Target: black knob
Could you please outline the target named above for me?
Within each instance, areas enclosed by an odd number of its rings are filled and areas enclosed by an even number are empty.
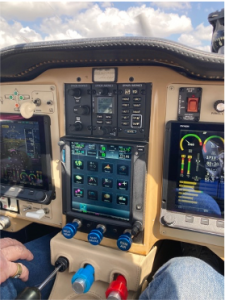
[[[218,112],[224,112],[224,100],[217,100],[214,104],[214,109]]]
[[[82,92],[80,88],[73,88],[75,89],[70,89],[68,92],[68,93],[70,96],[79,97],[81,96]]]
[[[108,95],[109,89],[106,87],[105,87],[101,89],[101,95]]]
[[[106,135],[112,132],[112,128],[110,127],[105,126],[107,127],[105,127],[101,126],[97,128],[97,134],[100,135]]]
[[[80,131],[84,128],[83,127],[82,123],[78,122],[77,121],[74,125],[75,127],[75,131]]]
[[[90,107],[86,105],[82,106],[75,106],[74,109],[74,113],[81,115],[88,115],[90,112]]]

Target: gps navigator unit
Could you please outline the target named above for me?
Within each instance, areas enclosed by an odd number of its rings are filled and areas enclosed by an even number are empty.
[[[164,160],[163,193],[161,215],[161,223],[166,226],[197,231],[200,232],[206,232],[217,235],[223,235],[224,229],[224,133],[224,129],[223,124],[215,123],[192,123],[170,122],[166,126],[166,133]]]

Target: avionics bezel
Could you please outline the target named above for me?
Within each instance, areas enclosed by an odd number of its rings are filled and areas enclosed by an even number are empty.
[[[18,184],[10,184],[2,182],[1,183],[0,195],[6,197],[15,197],[19,199],[34,202],[45,204],[49,204],[55,196],[55,192],[54,187],[52,183],[51,168],[52,155],[51,146],[50,117],[46,115],[35,115],[28,119],[23,118],[20,114],[4,113],[0,113],[0,120],[9,121],[29,121],[38,122],[41,142],[40,144],[41,150],[41,159],[43,179],[43,186],[34,186]],[[35,197],[36,193],[35,192],[40,192],[38,191],[42,191],[46,194],[45,199],[41,200],[37,200]],[[35,195],[30,195],[28,191],[33,190]],[[4,189],[1,188],[4,186]]]
[[[133,181],[135,169],[134,166],[135,162],[140,159],[144,163],[140,166],[142,167],[144,176],[146,176],[147,156],[147,144],[140,142],[134,144],[130,142],[116,141],[104,141],[93,139],[84,139],[79,137],[75,138],[71,138],[71,136],[67,136],[60,139],[63,143],[61,150],[61,154],[63,166],[62,171],[62,179],[63,201],[63,213],[70,217],[77,218],[81,220],[87,220],[95,222],[128,228],[132,228],[132,224],[137,220],[142,222],[143,218],[145,195],[145,177],[142,182],[140,179],[141,173],[135,175],[140,180],[136,180],[136,185]],[[70,143],[72,142],[79,142],[101,144],[130,146],[133,147],[131,163],[131,185],[130,196],[131,194],[130,203],[130,216],[129,221],[119,219],[76,212],[72,210],[71,173],[71,152]],[[137,149],[138,145],[143,148],[143,152],[137,153]],[[137,209],[138,203],[143,209]],[[133,196],[135,193],[135,197]]]
[[[165,137],[164,154],[163,184],[162,203],[160,221],[162,225],[175,228],[191,230],[191,231],[204,232],[220,236],[224,234],[223,222],[223,219],[208,214],[200,213],[202,214],[193,213],[193,211],[183,209],[181,210],[175,207],[175,201],[177,178],[177,163],[173,163],[178,159],[179,148],[175,146],[179,145],[180,139],[180,130],[197,131],[211,131],[224,132],[224,124],[220,123],[212,123],[204,122],[194,123],[169,121],[166,125]],[[208,225],[203,224],[208,221]]]

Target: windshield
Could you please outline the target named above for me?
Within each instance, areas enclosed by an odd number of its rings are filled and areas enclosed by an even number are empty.
[[[1,11],[0,24],[0,46],[1,48],[17,44],[44,41],[71,39],[93,38],[98,37],[139,36],[143,36],[163,38],[183,44],[187,46],[210,52],[210,48],[212,35],[212,27],[208,22],[208,16],[212,11],[221,10],[224,6],[224,2],[118,2],[22,2],[10,1],[10,2],[0,2]]]

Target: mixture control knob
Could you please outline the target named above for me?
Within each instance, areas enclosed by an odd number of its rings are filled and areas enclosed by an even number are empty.
[[[100,224],[98,225],[97,225],[96,229],[92,230],[88,235],[88,241],[93,245],[99,245],[101,242],[103,238],[103,234],[106,232],[106,227],[104,225]]]
[[[101,95],[108,95],[109,89],[107,87],[103,87],[101,90]]]
[[[224,100],[217,100],[214,104],[214,109],[218,112],[224,112]]]
[[[88,115],[90,112],[90,107],[86,105],[82,106],[75,106],[74,109],[74,113],[80,115]]]
[[[62,229],[62,233],[65,238],[69,239],[73,238],[76,234],[77,233],[77,229],[81,227],[82,223],[80,220],[76,219],[74,219],[72,223],[67,223]]]
[[[109,286],[105,293],[106,297],[107,300],[126,300],[128,295],[127,284],[125,277],[121,275],[118,275],[116,279],[117,280],[112,281]]]
[[[81,131],[83,128],[83,126],[81,122],[77,122],[73,125],[75,126],[75,131]]]
[[[80,268],[74,275],[71,280],[73,290],[78,294],[87,293],[90,289],[94,281],[94,267],[91,265],[87,265],[83,268]]]
[[[68,92],[69,95],[77,98],[81,97],[82,92],[80,88],[73,88],[75,89],[70,89]]]

